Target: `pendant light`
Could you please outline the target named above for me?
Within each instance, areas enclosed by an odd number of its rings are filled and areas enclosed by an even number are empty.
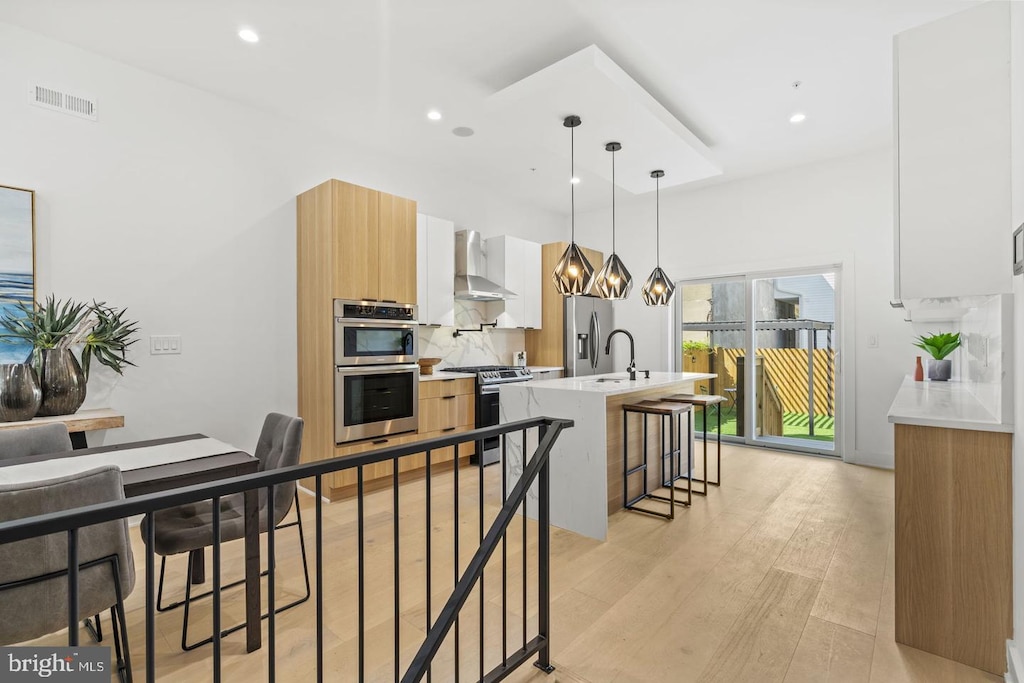
[[[563,125],[570,129],[571,145],[571,174],[570,178],[571,196],[571,242],[558,261],[552,274],[556,289],[563,296],[575,296],[585,294],[594,271],[593,267],[575,242],[575,216],[574,193],[575,183],[574,160],[574,129],[582,123],[580,117],[572,115],[565,118]]]
[[[632,285],[632,277],[615,251],[615,153],[621,149],[621,144],[617,142],[608,142],[604,148],[612,154],[612,253],[608,258],[601,270],[594,277],[590,289],[590,293],[604,299],[616,300],[625,299],[629,296]]]
[[[657,265],[645,283],[642,289],[642,298],[647,306],[668,306],[674,292],[674,284],[660,266],[660,180],[664,175],[664,170],[655,170],[649,175],[656,180],[656,241]]]

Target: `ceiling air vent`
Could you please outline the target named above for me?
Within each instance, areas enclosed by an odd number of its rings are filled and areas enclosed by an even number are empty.
[[[37,84],[29,87],[29,95],[30,103],[43,108],[68,114],[78,117],[95,121],[97,117],[97,108],[95,99],[73,94],[54,88]]]

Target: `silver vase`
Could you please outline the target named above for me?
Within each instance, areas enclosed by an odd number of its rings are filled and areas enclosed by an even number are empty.
[[[18,364],[0,364],[0,422],[8,422],[29,420],[36,416],[42,402],[42,393],[36,372],[31,365],[24,363]]]
[[[42,391],[42,403],[38,412],[40,416],[73,414],[79,409],[86,397],[86,380],[80,364],[69,349],[41,349],[38,356],[40,382]]]

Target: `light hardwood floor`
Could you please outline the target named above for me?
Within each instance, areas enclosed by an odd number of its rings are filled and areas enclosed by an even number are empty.
[[[556,529],[552,534],[552,658],[557,670],[548,676],[526,664],[507,679],[515,682],[798,681],[956,682],[1001,680],[988,674],[894,642],[893,473],[824,459],[727,445],[723,457],[723,484],[669,521],[623,511],[611,517],[609,538],[605,544]],[[325,681],[357,681],[358,645],[354,502],[325,504]],[[366,680],[394,680],[390,660],[394,645],[391,492],[371,494],[366,503]],[[400,518],[401,580],[399,628],[403,666],[409,662],[426,629],[424,485],[416,482],[402,485]],[[280,681],[314,681],[314,602],[309,602],[278,617],[277,672]],[[450,473],[437,478],[432,488],[432,610],[435,616],[452,586],[452,481]],[[157,667],[159,680],[209,680],[212,672],[210,646],[188,654],[179,651],[180,610],[158,616]],[[522,526],[518,519],[509,533],[508,567],[509,652],[521,645]],[[460,478],[460,565],[468,561],[479,532],[476,469],[463,469]],[[266,680],[267,649],[246,655],[241,632],[224,641],[224,680]],[[485,577],[485,649],[489,663],[501,655],[501,572],[490,570]],[[460,625],[462,680],[477,680],[479,588],[467,602]],[[139,585],[128,601],[133,657],[140,680],[144,670],[143,553],[134,529]],[[295,537],[284,531],[278,537],[281,600],[301,586]],[[536,529],[531,522],[526,543],[529,629],[536,628]],[[433,681],[454,681],[451,636],[436,659]],[[241,576],[241,542],[225,546],[225,574]],[[241,593],[236,588],[224,601],[225,623],[242,618]],[[485,469],[485,500],[500,497],[500,472],[493,467]],[[182,587],[184,559],[173,558],[167,575],[174,595]],[[209,632],[209,606],[200,604],[194,612],[195,634]],[[303,496],[307,539],[313,539],[312,500]],[[501,567],[500,550],[488,567]],[[492,518],[497,508],[488,504],[485,516]]]

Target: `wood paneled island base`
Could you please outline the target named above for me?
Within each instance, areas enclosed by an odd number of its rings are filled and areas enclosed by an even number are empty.
[[[1012,636],[1012,521],[1011,466],[1012,434],[1004,433],[895,424],[895,589],[895,641],[1000,675],[1006,672],[1006,640]]]

